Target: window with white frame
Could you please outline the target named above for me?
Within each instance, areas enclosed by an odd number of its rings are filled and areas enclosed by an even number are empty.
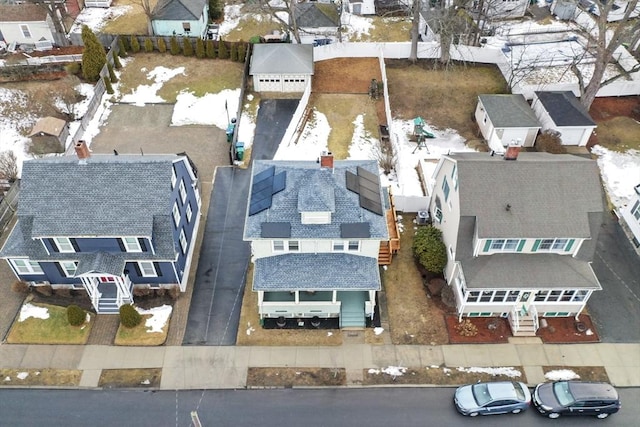
[[[186,214],[187,222],[190,223],[192,218],[193,211],[192,210],[191,205],[189,202],[187,205]]]
[[[441,206],[441,201],[440,199],[437,195],[435,199],[434,217],[437,222],[441,224],[443,217]]]
[[[29,28],[28,25],[23,24],[19,26],[23,35],[23,37],[27,38],[31,38],[32,36]]]
[[[173,221],[176,228],[178,228],[180,221],[180,217],[181,217],[179,208],[177,204],[178,203],[174,203],[172,211],[173,217]]]
[[[38,262],[27,260],[29,259],[12,259],[11,262],[13,266],[18,274],[43,274],[43,271]]]
[[[128,252],[142,252],[142,249],[139,241],[138,238],[134,237],[122,237],[121,240],[124,246],[125,251]]]
[[[177,181],[177,177],[176,172],[174,167],[172,165],[172,174],[171,181],[172,189],[175,188],[176,183]]]
[[[631,211],[631,213],[638,222],[640,222],[640,201],[636,201],[636,202],[632,208]]]
[[[149,261],[139,261],[138,264],[142,277],[157,277],[158,275],[153,262]]]
[[[454,164],[451,176],[453,185],[455,190],[457,190],[458,186],[458,179],[457,166],[458,165]]]
[[[70,239],[65,237],[54,237],[53,240],[59,252],[64,253],[74,253],[75,249]]]
[[[284,252],[285,248],[285,242],[282,240],[274,240],[273,243],[273,252]]]
[[[186,202],[187,196],[186,188],[183,180],[181,180],[179,187],[179,193],[183,204]]]
[[[186,236],[183,228],[180,233],[179,240],[181,249],[183,254],[186,254],[188,246]]]
[[[588,294],[588,290],[547,290],[545,291],[540,291],[536,292],[534,300],[537,302],[580,302],[585,300]]]
[[[521,239],[492,239],[489,250],[494,251],[502,251],[507,252],[512,251],[516,251],[520,243]]]
[[[336,252],[340,252],[344,251],[345,246],[345,242],[343,241],[333,241],[332,246],[333,251]]]
[[[347,251],[353,252],[358,251],[359,251],[360,247],[360,241],[354,240],[350,240],[349,242],[348,240]]]
[[[288,241],[288,250],[292,252],[298,252],[299,250],[299,241],[295,240],[292,240]]]
[[[450,188],[446,177],[443,178],[442,189],[444,195],[445,201],[445,202],[447,201],[449,196],[450,190]]]
[[[77,269],[77,263],[74,261],[60,261],[62,262],[58,262],[58,264],[65,277],[72,277],[74,276]]]
[[[555,239],[542,239],[539,244],[537,250],[542,251],[561,251],[566,249],[569,243],[570,239],[564,238],[559,238]]]

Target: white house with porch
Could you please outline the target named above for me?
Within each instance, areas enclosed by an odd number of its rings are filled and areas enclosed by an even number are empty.
[[[594,292],[602,289],[591,267],[604,209],[602,191],[596,161],[570,155],[555,155],[547,153],[518,153],[519,148],[511,148],[504,157],[485,153],[456,153],[442,157],[434,173],[435,186],[430,205],[434,226],[441,230],[448,253],[448,262],[444,271],[445,277],[454,294],[459,317],[507,317],[514,335],[536,335],[540,317],[578,317]]]
[[[257,293],[260,318],[266,323],[275,322],[279,328],[288,325],[318,327],[323,322],[334,321],[337,328],[363,328],[374,318],[377,292],[381,289],[379,258],[381,243],[389,241],[386,214],[390,201],[384,197],[375,161],[334,161],[333,156],[327,153],[318,161],[254,161],[244,233],[244,240],[251,242],[253,269],[252,289]]]

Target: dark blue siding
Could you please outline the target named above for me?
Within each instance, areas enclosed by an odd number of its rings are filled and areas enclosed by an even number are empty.
[[[61,274],[57,267],[55,263],[51,262],[51,263],[40,262],[40,265],[47,277],[45,280],[49,281],[52,285],[59,284],[83,284],[79,278],[68,278]]]
[[[188,171],[184,161],[174,163],[177,179],[175,188],[172,194],[172,200],[177,203],[181,215],[178,227],[174,227],[174,238],[178,252],[178,257],[176,263],[176,271],[181,281],[186,262],[186,254],[182,254],[179,242],[180,231],[184,229],[187,242],[187,251],[194,237],[194,228],[199,212],[196,196],[196,190],[193,185],[193,181]],[[179,189],[181,180],[184,181],[187,194],[186,202],[183,205],[180,195]],[[192,214],[191,221],[187,223],[187,217],[186,213],[188,204],[191,204]]]
[[[125,268],[132,283],[137,284],[176,284],[180,281],[177,279],[171,262],[157,262],[156,267],[161,272],[162,276],[156,277],[144,277],[140,274],[138,272],[137,264],[132,262],[126,262]]]

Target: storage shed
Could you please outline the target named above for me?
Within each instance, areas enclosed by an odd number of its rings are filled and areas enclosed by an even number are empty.
[[[39,154],[60,152],[64,152],[66,140],[69,134],[69,127],[66,121],[50,116],[39,119],[28,136],[32,139],[32,152]]]

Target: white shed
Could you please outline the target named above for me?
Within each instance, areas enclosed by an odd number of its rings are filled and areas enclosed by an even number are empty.
[[[532,103],[532,108],[542,125],[542,130],[555,130],[561,134],[561,140],[563,145],[586,146],[593,131],[597,126],[586,110],[580,103],[572,91],[535,91]]]
[[[505,152],[504,148],[510,145],[517,145],[530,148],[534,145],[537,134],[541,126],[533,111],[522,94],[488,94],[479,96],[475,116],[479,129],[491,150],[500,153]]]
[[[250,73],[253,77],[254,90],[258,92],[303,92],[310,81],[314,69],[313,54],[313,46],[306,44],[266,43],[268,44],[254,44],[250,67]]]

